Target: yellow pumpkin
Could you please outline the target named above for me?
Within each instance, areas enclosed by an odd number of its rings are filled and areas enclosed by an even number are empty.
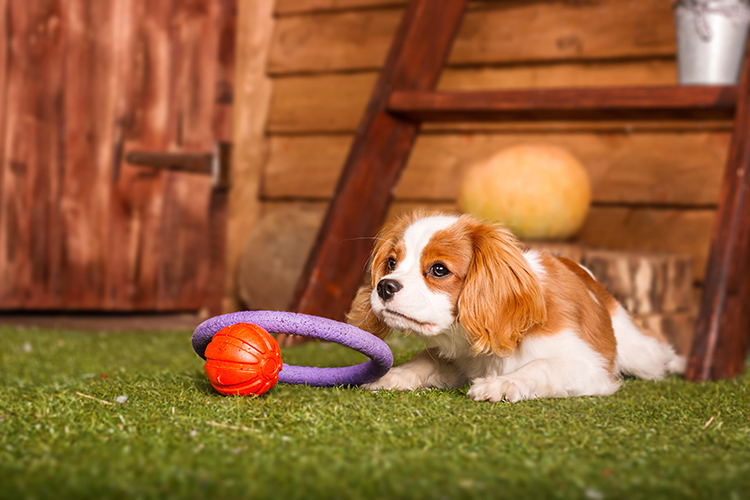
[[[501,222],[522,239],[566,239],[572,237],[581,227],[588,212],[591,200],[591,184],[586,170],[572,154],[557,146],[528,144],[507,148],[487,159],[474,164],[466,171],[459,190],[458,205],[460,210],[483,219]]]

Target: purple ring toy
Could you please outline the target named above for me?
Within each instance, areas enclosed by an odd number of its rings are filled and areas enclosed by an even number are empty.
[[[320,317],[296,313],[276,311],[244,311],[217,316],[203,322],[195,330],[192,336],[192,344],[195,351],[201,358],[205,359],[205,352],[214,335],[224,327],[239,323],[252,323],[272,333],[294,334],[338,343],[358,351],[370,358],[367,362],[347,367],[331,368],[306,367],[284,364],[279,374],[279,382],[315,386],[361,385],[376,380],[388,372],[393,363],[392,353],[387,344],[377,337],[351,325]]]

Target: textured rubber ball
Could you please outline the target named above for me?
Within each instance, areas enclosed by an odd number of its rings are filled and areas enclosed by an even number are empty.
[[[205,351],[205,371],[212,386],[220,393],[226,395],[262,395],[277,383],[282,365],[279,347],[276,341],[265,329],[251,323],[238,323],[224,328],[215,334]]]

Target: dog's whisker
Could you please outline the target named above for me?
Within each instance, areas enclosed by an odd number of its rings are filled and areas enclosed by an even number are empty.
[[[350,238],[342,240],[341,239],[341,243],[346,242],[364,240],[382,241],[386,242],[389,241],[382,238],[376,237],[356,237],[354,238]]]

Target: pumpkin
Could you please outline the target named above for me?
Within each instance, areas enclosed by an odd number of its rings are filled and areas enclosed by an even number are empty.
[[[467,169],[459,189],[458,204],[460,210],[482,219],[499,222],[503,224],[521,239],[540,240],[556,240],[570,238],[579,231],[587,215],[591,200],[591,185],[586,170],[574,156],[565,150],[556,146],[525,144],[511,147],[500,151],[486,160],[478,162]]]

